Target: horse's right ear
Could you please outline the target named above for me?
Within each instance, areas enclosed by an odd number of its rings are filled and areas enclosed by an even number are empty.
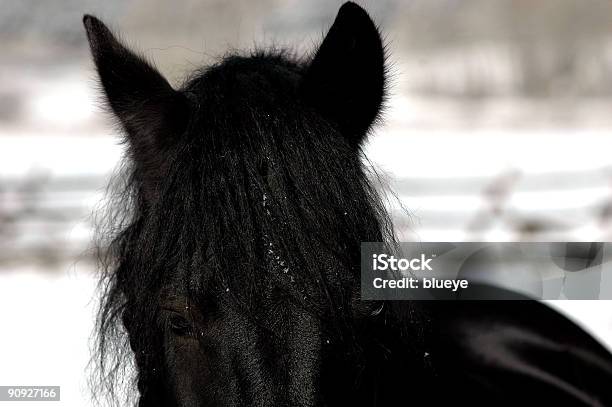
[[[188,105],[186,98],[182,93],[175,91],[163,76],[145,60],[121,44],[101,21],[91,15],[85,15],[83,20],[95,65],[110,108],[125,129],[133,157],[137,161],[148,163],[155,159],[170,140],[183,132],[187,123]]]
[[[315,108],[329,120],[336,124],[350,143],[356,146],[361,144],[369,128],[379,115],[385,94],[385,55],[383,43],[379,31],[367,12],[355,3],[347,2],[341,7],[333,24],[306,71],[301,87],[301,92],[307,103]]]

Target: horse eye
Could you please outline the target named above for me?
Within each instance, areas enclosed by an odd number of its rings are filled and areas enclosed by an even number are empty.
[[[173,313],[168,318],[168,326],[173,333],[179,336],[185,336],[191,333],[191,325],[188,320],[179,314]]]

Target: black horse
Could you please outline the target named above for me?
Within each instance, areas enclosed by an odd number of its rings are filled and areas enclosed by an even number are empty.
[[[360,242],[381,241],[393,246],[391,225],[381,200],[363,167],[361,145],[380,114],[386,87],[385,50],[378,30],[364,9],[346,2],[315,55],[301,60],[285,52],[260,50],[249,54],[227,56],[217,64],[198,71],[176,91],[147,60],[124,47],[98,18],[85,15],[84,22],[95,63],[109,107],[124,132],[127,149],[126,166],[116,208],[109,213],[109,241],[103,264],[103,298],[99,319],[100,392],[113,393],[122,367],[133,357],[139,406],[370,406],[432,405],[441,402],[502,405],[539,400],[592,406],[611,404],[612,362],[606,351],[577,327],[536,302],[487,303],[367,302],[359,299]]]

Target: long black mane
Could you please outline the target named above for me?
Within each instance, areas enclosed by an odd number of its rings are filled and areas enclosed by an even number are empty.
[[[144,166],[131,160],[135,148],[128,152],[128,160],[115,189],[115,208],[109,212],[101,236],[106,255],[103,259],[104,273],[104,294],[98,320],[100,373],[110,393],[120,366],[128,360],[130,352],[122,325],[128,324],[139,335],[130,338],[132,349],[138,349],[139,389],[144,393],[152,378],[142,377],[144,371],[154,375],[158,345],[152,341],[159,296],[170,290],[186,301],[205,301],[201,293],[224,294],[257,322],[269,319],[269,315],[259,312],[272,297],[284,296],[320,319],[329,320],[338,330],[327,334],[334,340],[350,335],[357,312],[368,312],[358,303],[359,247],[361,241],[393,241],[391,225],[382,200],[364,170],[361,150],[344,139],[337,130],[296,97],[298,83],[310,61],[302,62],[288,58],[287,53],[257,52],[247,56],[230,56],[194,75],[182,88],[190,103],[190,120],[184,133],[163,151],[163,158],[154,157]],[[143,173],[163,167],[163,176],[151,187]]]

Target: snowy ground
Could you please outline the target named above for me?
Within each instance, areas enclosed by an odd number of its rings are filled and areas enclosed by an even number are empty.
[[[84,270],[78,265],[65,265],[62,272],[50,273],[46,270],[38,270],[27,268],[17,268],[10,271],[0,269],[0,322],[2,326],[0,338],[0,383],[7,386],[14,385],[61,386],[61,400],[58,404],[68,407],[81,407],[91,405],[86,374],[90,356],[90,337],[93,327],[93,318],[96,305],[95,284],[91,270]],[[36,406],[39,402],[1,402],[2,406]]]

